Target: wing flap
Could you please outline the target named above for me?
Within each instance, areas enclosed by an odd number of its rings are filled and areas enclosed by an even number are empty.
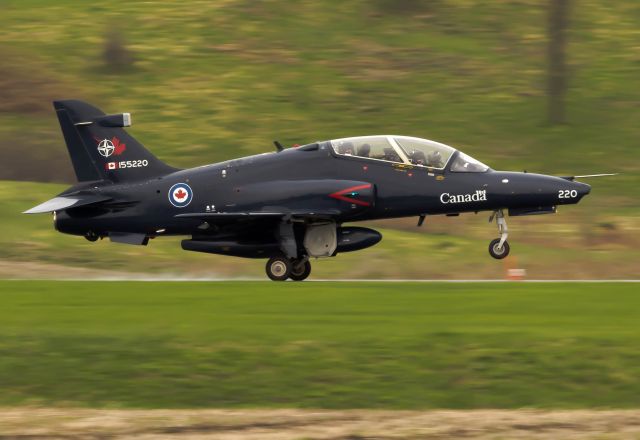
[[[205,212],[201,213],[193,213],[179,214],[174,217],[179,218],[188,218],[211,219],[229,219],[229,220],[246,218],[251,217],[282,217],[287,214],[280,212],[238,212],[230,213],[224,212],[210,213]]]
[[[235,220],[248,219],[271,218],[293,217],[300,218],[331,218],[340,214],[340,211],[336,210],[329,210],[327,211],[318,212],[308,211],[299,211],[259,212],[214,212],[192,213],[179,214],[174,217],[179,218],[195,218],[205,220]]]

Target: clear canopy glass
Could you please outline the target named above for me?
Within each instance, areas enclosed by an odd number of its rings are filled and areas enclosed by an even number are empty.
[[[483,172],[488,171],[489,167],[466,154],[461,152],[460,151],[458,155],[451,165],[451,171],[458,172]]]
[[[411,164],[424,166],[437,169],[443,169],[453,154],[456,150],[449,146],[436,142],[424,139],[418,138],[399,136],[394,136],[393,138],[397,144],[401,147]]]
[[[389,136],[364,136],[362,137],[357,137],[338,139],[331,141],[332,146],[337,154],[360,157],[399,163],[403,163],[404,159],[399,152],[390,141]]]
[[[445,168],[454,154],[457,150],[447,145],[425,139],[403,136],[395,136],[380,135],[376,136],[368,136],[344,138],[330,141],[332,147],[337,154],[383,161],[408,164],[440,170]],[[490,168],[460,151],[449,168],[455,172],[485,172]]]

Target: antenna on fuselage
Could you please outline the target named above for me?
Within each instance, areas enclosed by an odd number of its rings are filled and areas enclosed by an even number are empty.
[[[277,149],[277,152],[280,152],[284,150],[284,148],[280,142],[276,140],[273,142]]]
[[[581,175],[571,176],[561,176],[562,178],[570,181],[574,181],[575,179],[584,178],[605,177],[612,176],[616,176],[620,174],[618,173],[604,173],[600,174]]]

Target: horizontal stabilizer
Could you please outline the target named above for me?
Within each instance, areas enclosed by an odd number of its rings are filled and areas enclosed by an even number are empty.
[[[56,211],[83,206],[106,201],[111,199],[110,197],[102,196],[66,196],[64,197],[56,197],[32,208],[22,213],[31,214],[44,213]]]

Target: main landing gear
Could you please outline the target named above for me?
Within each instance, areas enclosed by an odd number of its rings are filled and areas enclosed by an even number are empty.
[[[84,237],[88,240],[88,241],[93,242],[97,241],[100,237],[100,236],[92,231],[90,231],[86,233]]]
[[[310,275],[311,271],[311,263],[309,262],[307,257],[301,259],[297,259],[292,262],[292,266],[291,271],[289,275],[289,278],[294,281],[302,281],[306,279]]]
[[[269,259],[266,265],[266,273],[269,278],[274,281],[284,281],[289,278],[294,281],[303,281],[311,274],[311,265],[306,256],[300,259],[290,259],[284,256],[276,256]]]
[[[489,245],[489,252],[492,257],[496,259],[502,259],[509,255],[510,247],[507,241],[508,233],[507,224],[502,209],[498,209],[490,216],[489,221],[490,223],[495,217],[500,237],[491,241]]]

